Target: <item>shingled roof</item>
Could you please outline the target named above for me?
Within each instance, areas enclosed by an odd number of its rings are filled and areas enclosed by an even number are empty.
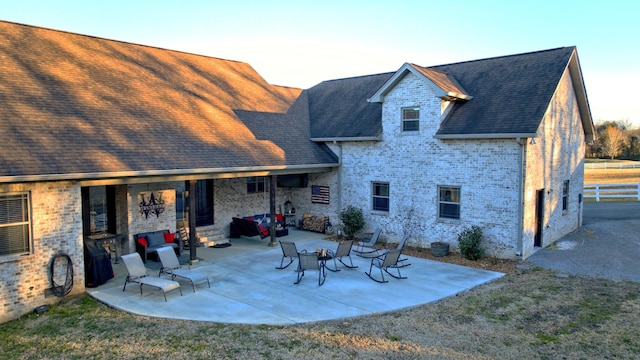
[[[574,46],[548,50],[433,67],[454,77],[474,98],[469,101],[456,103],[439,128],[436,137],[472,137],[483,136],[492,137],[535,136],[556,89],[565,70],[569,68],[573,81],[586,135],[593,135],[591,116]]]
[[[311,137],[316,141],[324,141],[336,139],[346,140],[351,139],[380,139],[382,130],[382,105],[377,103],[371,103],[366,100],[391,77],[393,73],[381,74],[325,81],[305,91],[308,95],[309,101],[309,111],[311,119]]]
[[[0,181],[100,178],[104,177],[227,171],[238,169],[300,168],[326,165],[337,166],[337,159],[327,148],[311,141],[308,130],[291,135],[282,123],[295,100],[302,90],[269,85],[249,64],[7,22],[0,22],[0,142],[4,146],[0,156]],[[263,114],[260,127],[245,122],[238,116],[238,112]],[[298,116],[296,127],[309,127],[308,116]],[[303,135],[293,148],[281,140]]]
[[[437,91],[437,96],[454,101],[454,105],[436,132],[436,138],[490,138],[531,137],[535,135],[565,69],[569,68],[573,80],[585,133],[589,141],[593,135],[593,126],[577,57],[575,46],[431,67],[423,67],[406,62],[397,72],[323,82],[309,90],[312,137],[322,140],[333,139],[371,140],[373,136],[380,136],[382,103],[385,96],[409,71],[432,83]],[[363,98],[369,98],[371,104],[364,104]]]

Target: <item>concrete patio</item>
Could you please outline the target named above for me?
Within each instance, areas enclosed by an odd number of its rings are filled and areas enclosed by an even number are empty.
[[[211,283],[211,288],[201,284],[194,293],[190,283],[180,281],[183,295],[176,291],[168,293],[166,303],[161,291],[145,286],[141,296],[138,284],[129,284],[123,293],[123,286],[127,271],[123,264],[113,264],[116,277],[99,287],[86,290],[92,297],[114,308],[133,314],[153,317],[226,323],[282,325],[346,318],[393,311],[437,301],[499,278],[505,274],[417,258],[409,257],[411,265],[401,270],[408,279],[400,280],[387,276],[389,282],[383,284],[372,281],[364,272],[369,270],[370,260],[351,254],[356,269],[348,269],[338,262],[339,272],[328,272],[325,284],[318,287],[318,271],[307,271],[301,282],[295,286],[297,261],[282,271],[274,268],[280,264],[282,256],[281,247],[267,247],[269,239],[243,238],[231,240],[232,246],[224,248],[197,247],[198,264],[190,268],[207,274]],[[298,250],[324,248],[337,249],[337,242],[325,240],[327,235],[291,229],[289,235],[278,240],[295,241]],[[146,265],[149,274],[157,276],[160,264],[150,260]],[[187,263],[188,249],[180,258],[181,263]],[[379,270],[374,267],[374,274],[379,276]]]

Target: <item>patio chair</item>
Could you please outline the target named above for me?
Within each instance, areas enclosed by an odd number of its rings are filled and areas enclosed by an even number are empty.
[[[283,254],[281,261],[281,265],[275,269],[283,269],[289,266],[293,262],[295,258],[298,258],[298,252],[296,246],[294,242],[284,241],[279,241]],[[285,258],[289,258],[289,263],[283,266]]]
[[[351,252],[354,240],[346,240],[339,243],[338,247],[335,252],[331,254],[333,258],[334,264],[334,268],[327,267],[328,270],[333,271],[341,271],[337,267],[336,259],[342,263],[345,267],[353,269],[359,267],[353,265],[351,257]],[[348,257],[350,264],[346,264],[343,260],[343,257]]]
[[[317,270],[319,274],[318,282],[319,286],[323,285],[326,278],[325,265],[318,259],[318,255],[314,252],[308,252],[304,250],[298,254],[299,262],[297,271],[297,281],[293,284],[298,284],[301,280],[304,275],[305,270]]]
[[[372,253],[377,250],[373,248],[378,241],[382,228],[378,226],[375,231],[370,238],[363,238],[362,241],[359,241],[357,247],[353,250],[357,255],[361,254]],[[367,250],[366,251],[365,247],[372,248]]]
[[[376,258],[381,256],[387,253],[390,249],[374,249],[373,251],[366,253],[362,253],[356,255],[366,258]],[[408,239],[408,235],[405,235],[401,241],[395,249],[401,252]],[[406,267],[412,264],[404,262],[409,258],[402,258],[398,260],[400,267]]]
[[[207,283],[210,289],[210,283],[207,275],[200,272],[192,271],[189,269],[183,269],[180,264],[175,252],[169,247],[162,247],[156,251],[161,262],[161,266],[158,277],[164,274],[171,275],[171,279],[173,280],[177,277],[185,279],[191,282],[194,292],[196,292],[196,285]]]
[[[139,253],[136,252],[120,256],[126,267],[128,272],[123,289],[124,292],[128,283],[132,282],[140,284],[140,292],[142,296],[142,286],[145,285],[155,287],[162,291],[166,302],[167,300],[166,293],[170,291],[178,289],[182,297],[181,285],[178,282],[162,278],[150,277],[147,275],[147,271],[142,260]],[[171,251],[174,251],[170,248]]]
[[[382,255],[371,259],[370,269],[369,272],[365,272],[371,279],[377,282],[384,283],[389,282],[384,277],[384,272],[395,278],[400,279],[406,279],[406,277],[403,277],[400,272],[400,268],[405,266],[398,264],[401,251],[398,249],[388,250],[388,251]],[[380,269],[381,276],[381,280],[376,278],[372,276],[372,270],[374,266]],[[395,269],[398,275],[395,275],[389,272],[389,269]]]

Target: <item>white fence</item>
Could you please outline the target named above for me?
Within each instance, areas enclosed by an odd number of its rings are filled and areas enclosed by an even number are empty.
[[[640,184],[631,183],[629,184],[584,184],[583,193],[583,198],[595,198],[597,203],[602,199],[634,199],[640,202]]]
[[[625,169],[640,168],[640,161],[624,161],[622,162],[592,162],[584,164],[585,169]]]

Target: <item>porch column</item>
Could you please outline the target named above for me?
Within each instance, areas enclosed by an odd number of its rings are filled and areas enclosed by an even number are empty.
[[[188,180],[188,208],[189,244],[190,258],[189,263],[194,264],[198,263],[196,251],[196,200],[195,196],[196,192],[196,180]]]
[[[276,237],[276,217],[275,219],[276,203],[275,205],[276,199],[277,175],[271,175],[270,178],[270,237],[270,241],[268,246],[273,247],[277,246]]]

